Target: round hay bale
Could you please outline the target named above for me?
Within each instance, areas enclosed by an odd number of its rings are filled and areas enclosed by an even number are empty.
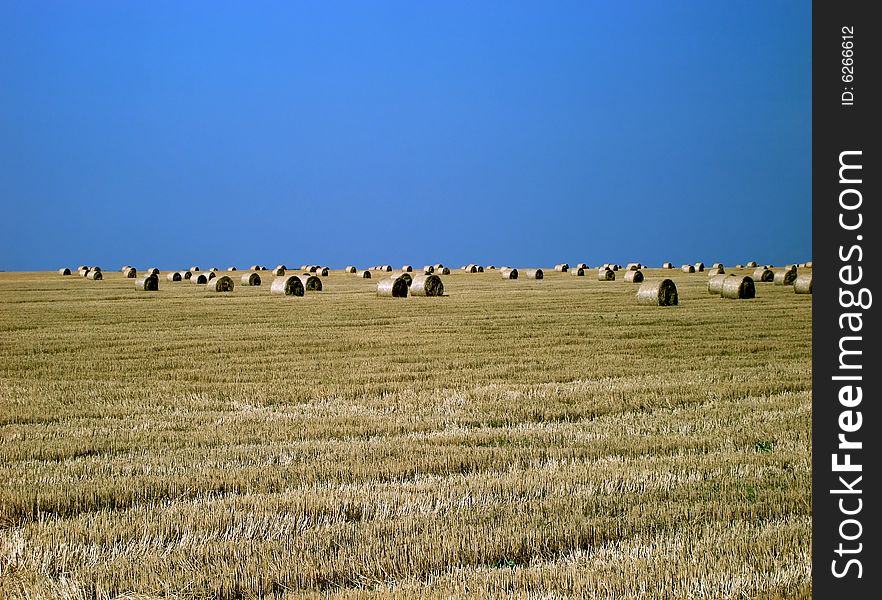
[[[703,272],[705,268],[705,266],[703,262],[698,262],[694,264],[695,272]]]
[[[249,267],[249,270],[254,271],[259,271],[261,270],[261,266],[259,265],[253,265]]]
[[[661,268],[664,269],[673,269],[673,264],[670,262],[666,262],[664,263],[663,263]]]
[[[208,289],[215,292],[232,292],[234,289],[234,282],[230,276],[222,275],[214,278],[209,281]]]
[[[745,266],[747,267],[745,268],[754,268],[754,269],[758,267],[758,265],[756,261],[748,261]]]
[[[744,266],[740,264],[736,264],[735,267],[736,271],[738,269],[742,269],[743,267]]]
[[[413,296],[428,296],[426,297],[443,296],[444,288],[441,278],[433,274],[415,276],[410,284],[410,294]]]
[[[583,268],[574,268],[567,271],[573,276],[584,276],[585,274],[585,269]]]
[[[182,281],[182,274],[179,272],[171,272],[167,274],[167,280],[173,282],[178,282]]]
[[[191,266],[189,270],[192,272],[199,272],[200,270],[199,266]]]
[[[568,272],[569,270],[569,265],[566,263],[563,263],[555,265],[554,270],[560,272]]]
[[[576,266],[576,268],[588,269],[590,267],[585,263],[578,263]]]
[[[507,267],[500,270],[503,279],[518,279],[518,273],[517,269]]]
[[[723,264],[721,263],[713,263],[711,266],[712,269],[723,269]],[[719,272],[723,272],[725,271],[721,271]]]
[[[102,270],[100,266],[92,266],[88,268],[90,269],[88,270],[93,271],[102,272]]]
[[[318,276],[324,277],[329,275],[329,269],[326,267],[319,267],[313,272]]]
[[[314,273],[318,270],[319,266],[315,265],[308,265],[302,268],[302,270],[303,270],[310,273]]]
[[[798,275],[796,268],[790,268],[788,269],[778,270],[774,272],[773,281],[775,285],[793,285]]]
[[[434,271],[434,266],[430,265],[425,265],[422,270],[424,274],[432,274]]]
[[[95,269],[91,270],[87,273],[86,278],[92,280],[101,280],[103,279],[103,275],[101,271],[99,270],[93,270]]]
[[[301,271],[307,271],[310,269],[310,265],[301,265],[300,268]]]
[[[78,275],[84,278],[88,275],[89,271],[88,267],[84,267],[79,269],[78,270]]]
[[[494,270],[497,268],[493,265],[489,265],[485,268],[488,270]]]
[[[276,270],[280,270],[284,273],[286,270],[287,272],[287,268],[284,264],[280,264],[274,269]]]
[[[445,275],[449,275],[451,270],[447,267],[442,266],[440,269],[436,268],[434,272],[436,274]]]
[[[709,278],[715,275],[722,274],[726,273],[725,272],[724,268],[721,266],[717,267],[712,267],[709,269],[707,269],[708,276]]]
[[[356,267],[352,266],[349,266],[345,267],[344,272],[350,274],[356,273],[357,271]]]
[[[387,297],[407,297],[409,289],[406,280],[400,277],[387,277],[377,282],[377,295]]]
[[[70,269],[65,267],[66,268],[59,269],[58,273],[63,276],[67,276],[71,275],[71,271]]]
[[[206,274],[208,282],[210,282],[217,277],[217,273],[214,271],[210,271]]]
[[[597,277],[598,281],[615,281],[615,272],[611,269],[607,268],[598,270]]]
[[[794,291],[797,294],[812,294],[812,273],[804,273],[799,275],[793,283]]]
[[[656,306],[672,306],[678,304],[678,295],[676,287],[674,283],[671,279],[646,280],[638,289],[636,295],[638,304]]]
[[[78,272],[85,269],[86,270],[90,269],[88,268],[90,267],[83,265],[81,265],[77,267],[77,270]]]
[[[280,277],[285,275],[285,269],[279,266],[276,267],[276,268],[272,270],[272,274],[275,276]]]
[[[721,293],[723,282],[727,277],[733,276],[734,275],[720,274],[715,274],[708,279],[708,293],[712,295],[720,295]]]
[[[312,274],[302,274],[304,275],[294,276],[299,278],[302,284],[305,291],[322,291],[322,282],[319,276]]]
[[[155,268],[149,268],[144,272],[148,275],[160,275],[160,273],[159,269],[154,267]]]
[[[772,282],[774,279],[774,272],[766,267],[759,267],[754,270],[752,277],[755,282]]]
[[[523,271],[523,277],[526,279],[542,280],[544,277],[544,273],[542,269],[527,269]]]
[[[182,276],[184,280],[188,280],[191,279],[192,275],[192,273],[188,270],[182,272]]]
[[[640,269],[642,265],[639,263],[628,263],[625,270],[630,271],[636,271]]]
[[[248,286],[261,286],[261,279],[259,274],[255,272],[250,272],[241,276],[241,284]]]
[[[642,283],[644,280],[644,276],[641,270],[628,270],[624,277],[624,281],[630,283]]]
[[[281,276],[274,279],[270,287],[270,292],[274,294],[279,294],[289,296],[304,296],[305,291],[301,279],[297,276]]]
[[[158,283],[159,279],[157,275],[146,275],[135,279],[135,288],[142,291],[158,291],[159,287]]]
[[[229,267],[227,269],[228,272],[233,272],[237,271],[237,268],[233,266]]]
[[[463,268],[464,272],[471,273],[477,273],[477,266],[473,264],[470,264]]]
[[[480,265],[477,265],[478,274],[479,273],[483,273],[484,271],[484,267]]]
[[[134,267],[130,267],[125,271],[123,273],[124,278],[136,278],[137,276],[137,271]]]
[[[208,280],[209,280],[207,275],[203,273],[193,273],[189,281],[195,284],[207,284]]]
[[[370,279],[371,277],[371,272],[368,270],[364,270],[360,272],[359,277],[362,278]]]
[[[406,272],[413,272],[413,268],[412,265],[404,265],[401,267],[401,271]]]
[[[721,291],[721,297],[728,299],[750,299],[755,298],[755,287],[753,279],[748,276],[739,276],[731,275],[723,279]]]
[[[691,265],[686,264],[682,265],[681,270],[686,273],[694,273],[696,268],[692,265]]]
[[[124,265],[120,270],[120,272],[125,272],[132,267],[130,266],[132,265]]]
[[[397,271],[390,274],[390,277],[395,278],[399,277],[405,280],[408,286],[412,284],[413,277],[410,273],[406,272],[399,272]]]
[[[390,272],[394,271],[391,265],[384,265],[381,267],[381,271]]]
[[[209,273],[210,272],[216,273],[220,271],[219,270],[217,267],[213,267],[209,269]]]

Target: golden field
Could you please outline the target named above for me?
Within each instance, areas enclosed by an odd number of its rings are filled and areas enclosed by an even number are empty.
[[[103,282],[49,273],[0,273],[0,598],[545,598],[676,599],[809,598],[811,594],[811,296],[795,295],[792,287],[757,282],[757,299],[736,301],[707,295],[707,274],[648,268],[646,276],[673,278],[679,290],[679,307],[637,306],[635,284],[580,277],[548,270],[543,281],[505,280],[496,272],[444,275],[445,298],[377,298],[376,282],[335,271],[323,278],[324,290],[298,298],[270,295],[267,271],[260,287],[237,286],[231,294],[210,293],[203,286],[160,279],[159,292],[140,292],[118,272],[107,271]]]

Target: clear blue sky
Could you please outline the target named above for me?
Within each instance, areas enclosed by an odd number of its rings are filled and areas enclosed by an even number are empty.
[[[545,266],[560,262],[741,262],[754,259],[775,264],[811,258],[811,3],[803,1],[487,2],[107,2],[1,1],[0,12],[0,270],[32,270],[84,264],[174,267],[320,263],[332,266],[440,262]]]

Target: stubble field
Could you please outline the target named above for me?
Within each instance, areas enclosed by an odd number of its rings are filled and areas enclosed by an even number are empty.
[[[781,598],[810,598],[811,462],[811,296],[794,295],[792,287],[758,283],[756,300],[731,301],[706,294],[707,275],[649,269],[646,278],[671,277],[679,287],[679,307],[637,306],[635,284],[547,271],[544,281],[504,280],[495,272],[443,276],[447,298],[376,298],[376,282],[334,272],[323,280],[325,290],[297,298],[269,295],[269,273],[263,285],[219,295],[195,284],[160,281],[160,292],[140,292],[117,271],[98,282],[50,273],[0,273],[0,598],[299,598]]]

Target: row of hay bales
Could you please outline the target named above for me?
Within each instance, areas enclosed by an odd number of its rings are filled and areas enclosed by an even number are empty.
[[[81,277],[92,280],[103,280],[103,273],[101,267],[97,266],[88,266],[82,265],[77,267],[77,274]],[[72,275],[71,268],[63,267],[57,271],[60,276],[68,276]]]
[[[408,272],[397,272],[377,282],[377,295],[381,297],[387,297],[404,298],[408,296],[416,296],[431,297],[442,296],[444,292],[443,282],[438,275],[425,273],[413,276]]]
[[[303,296],[306,291],[322,291],[323,287],[320,277],[310,273],[304,273],[300,275],[281,276],[273,278],[270,288],[270,293],[299,296]],[[169,281],[177,282],[188,281],[201,285],[206,285],[208,290],[216,292],[232,292],[236,286],[233,278],[228,275],[218,275],[214,272],[198,272],[194,273],[187,271],[190,276],[185,279],[182,272],[173,272],[168,274]],[[159,291],[159,275],[149,273],[135,279],[135,288],[142,291]],[[242,285],[249,286],[260,286],[262,282],[260,276],[256,271],[241,275],[240,280]]]

